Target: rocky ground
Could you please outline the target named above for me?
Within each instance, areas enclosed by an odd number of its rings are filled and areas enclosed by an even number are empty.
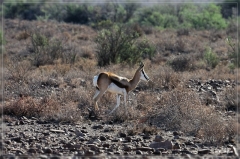
[[[21,117],[20,119],[9,118],[7,122],[3,124],[3,139],[2,148],[3,154],[1,158],[14,158],[14,156],[29,158],[77,158],[85,156],[103,158],[137,158],[172,157],[180,158],[205,157],[210,157],[214,156],[219,157],[238,158],[238,153],[234,141],[231,143],[226,143],[224,146],[218,147],[204,145],[201,140],[195,137],[186,136],[181,132],[174,131],[174,132],[157,129],[155,134],[141,133],[128,133],[134,128],[131,128],[131,123],[121,124],[115,124],[112,122],[104,122],[104,120],[85,120],[84,123],[73,125],[48,123],[42,120],[35,118],[29,119],[25,117]]]
[[[3,127],[2,158],[13,158],[17,157],[36,158],[79,158],[83,157],[98,158],[152,158],[165,157],[184,158],[201,157],[238,158],[237,144],[235,140],[230,141],[222,146],[205,145],[202,140],[196,137],[190,136],[186,136],[184,133],[176,131],[168,131],[149,125],[146,123],[133,123],[133,121],[126,122],[121,124],[110,121],[104,117],[102,119],[94,120],[87,117],[80,124],[69,124],[49,122],[34,117],[30,118],[23,117],[19,118],[15,118],[8,116],[3,116],[4,120]],[[215,80],[211,79],[207,80],[198,80],[190,79],[187,84],[186,87],[195,91],[199,92],[200,96],[209,95],[209,102],[219,102],[219,98],[222,99],[222,91],[227,88],[232,88],[238,83],[232,80]],[[226,112],[226,116],[235,116],[236,108],[228,108],[232,109]],[[147,127],[150,131],[137,131],[136,125],[140,127]]]

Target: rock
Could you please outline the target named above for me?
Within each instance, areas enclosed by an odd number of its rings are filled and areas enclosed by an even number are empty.
[[[81,137],[85,137],[87,135],[78,130],[76,130],[75,133],[75,135],[79,137],[80,136]]]
[[[137,147],[136,150],[145,151],[153,151],[153,149],[149,147]]]
[[[32,148],[31,148],[27,151],[30,153],[37,153],[36,149]]]
[[[21,141],[21,137],[15,137],[11,138],[11,140],[16,142],[21,143],[22,139]]]
[[[123,148],[124,151],[132,151],[132,149],[133,149],[131,145],[124,145]]]
[[[172,149],[173,148],[173,144],[172,141],[166,140],[167,141],[158,142],[154,142],[149,145],[149,147],[154,148],[159,148]]]
[[[141,155],[144,153],[140,150],[136,150],[136,154]]]
[[[173,134],[175,136],[181,136],[183,134],[180,132],[174,131]]]
[[[49,154],[53,152],[51,148],[46,148],[42,150],[45,152],[43,153],[49,153]]]
[[[88,144],[88,147],[92,150],[96,152],[97,151],[98,153],[100,148],[96,145],[94,144]]]
[[[127,136],[126,133],[119,133],[119,136],[122,137],[126,137]]]
[[[91,156],[95,155],[95,152],[91,150],[87,150],[86,152],[85,150],[85,155],[87,156]]]
[[[211,151],[208,149],[201,149],[203,150],[198,150],[198,154],[201,155],[209,154]]]
[[[156,142],[160,142],[164,140],[162,136],[158,135],[156,135],[154,141]]]
[[[107,140],[105,136],[100,136],[99,140],[100,139],[102,141],[106,141]]]
[[[181,149],[181,147],[179,143],[175,143],[173,147],[173,149]]]
[[[161,155],[161,151],[160,151],[157,149],[156,148],[152,154],[157,155]]]
[[[174,149],[173,151],[172,149],[172,154],[179,154],[180,152],[180,150],[178,149]]]
[[[39,158],[42,159],[48,159],[48,156],[46,155],[39,155]]]
[[[86,134],[87,133],[89,132],[84,129],[82,129],[81,132]]]
[[[104,147],[109,148],[110,146],[110,144],[109,143],[105,143],[101,145]]]
[[[173,137],[175,138],[173,139],[177,139],[181,138],[177,135]]]
[[[132,140],[133,139],[129,136],[127,137],[125,137],[125,139],[127,142],[131,142]]]
[[[91,128],[94,129],[103,129],[103,126],[101,125],[95,125]]]
[[[50,129],[50,132],[59,133],[65,133],[65,131],[61,130],[54,129]]]
[[[192,154],[189,150],[185,149],[180,151],[182,154]]]

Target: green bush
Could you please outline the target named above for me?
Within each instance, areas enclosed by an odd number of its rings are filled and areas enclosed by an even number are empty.
[[[225,19],[222,17],[221,12],[221,8],[218,6],[214,4],[210,4],[206,6],[203,6],[199,5],[199,6],[192,4],[185,4],[187,5],[183,5],[180,9],[179,16],[181,22],[182,20],[181,27],[193,28],[200,29],[224,29],[227,27],[227,23]]]
[[[4,18],[12,18],[10,19],[19,18],[29,20],[35,20],[37,16],[43,15],[43,12],[41,11],[41,7],[43,4],[43,2],[41,2],[33,0],[27,2],[23,0],[21,1],[14,2],[14,1],[3,3],[3,14]]]
[[[237,46],[236,44],[232,42],[231,38],[227,38],[226,43],[227,41],[227,43],[230,47],[229,53],[229,57],[231,58],[232,65],[230,65],[231,68],[240,67],[240,59],[239,61],[240,54],[240,50],[239,43]]]
[[[111,28],[101,30],[96,38],[97,48],[98,52],[97,53],[98,65],[101,66],[109,65],[112,63],[121,63],[125,62],[129,64],[129,65],[133,65],[135,64],[141,60],[141,58],[152,58],[152,56],[154,56],[156,48],[152,45],[145,39],[137,43],[137,39],[139,35],[132,27],[125,25],[118,25],[114,24]]]
[[[32,52],[34,53],[33,60],[33,65],[37,66],[48,64],[53,64],[54,61],[62,56],[62,51],[63,47],[60,41],[56,40],[52,40],[47,36],[39,32],[37,32],[31,35]]]
[[[138,16],[136,21],[142,25],[148,26],[152,26],[160,28],[174,28],[178,26],[178,18],[175,13],[175,11],[173,5],[159,5],[152,7],[148,7],[144,8],[139,11],[139,16]]]
[[[207,65],[212,68],[215,68],[219,62],[219,59],[217,55],[213,52],[212,51],[210,47],[208,47],[208,49],[207,47],[204,55],[204,59]]]
[[[3,34],[2,30],[1,32],[0,30],[0,45],[4,45],[5,44],[5,40]]]
[[[221,12],[221,7],[214,4],[210,4],[206,5],[202,4],[189,4],[183,3],[185,4],[163,4],[151,7],[146,7],[139,10],[139,14],[135,20],[136,21],[142,25],[153,26],[161,29],[168,28],[185,28],[206,29],[224,29],[227,27],[227,23],[225,19],[222,17]]]

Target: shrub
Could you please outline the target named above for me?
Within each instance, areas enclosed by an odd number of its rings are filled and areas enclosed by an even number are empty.
[[[155,69],[152,76],[152,81],[154,81],[155,85],[154,87],[157,89],[159,89],[163,88],[167,90],[171,90],[177,88],[181,80],[181,77],[179,73],[175,72],[172,68],[168,66],[163,66],[165,67],[160,67],[159,69]]]
[[[0,31],[0,39],[1,37],[0,41],[0,45],[4,45],[5,43],[5,39],[2,31]]]
[[[54,99],[46,98],[45,98],[38,100],[33,98],[29,96],[25,97],[22,97],[15,101],[8,103],[4,108],[3,113],[7,115],[13,115],[18,117],[22,116],[31,117],[39,117],[52,115],[53,112],[57,112],[59,111],[58,104]]]
[[[61,60],[61,62],[67,64],[72,64],[76,62],[77,56],[78,50],[77,50],[75,45],[73,45],[70,43],[64,43],[59,39],[50,38],[51,35],[49,33],[39,32],[35,31],[37,32],[30,34],[31,40],[31,45],[29,49],[33,54],[32,57],[32,61],[33,65],[38,67],[42,65],[51,64],[55,64],[53,63],[57,60]]]
[[[137,39],[140,35],[135,31],[134,27],[126,25],[118,25],[114,24],[109,30],[104,29],[100,31],[96,39],[95,40],[97,44],[98,51],[96,56],[98,61],[98,65],[100,66],[104,66],[109,65],[112,63],[128,63],[129,65],[133,65],[140,61],[142,57],[143,58],[150,58],[150,59],[155,55],[156,51],[155,47],[146,39],[140,40],[137,43]]]
[[[173,5],[157,5],[159,6],[152,7],[148,7],[144,8],[141,10],[137,19],[138,23],[145,26],[153,26],[161,29],[162,28],[174,28],[178,26],[178,19],[176,15],[173,13],[175,13]]]
[[[230,39],[232,38],[227,38],[226,41],[229,46],[230,46],[229,53],[229,57],[230,57],[232,62],[235,67],[240,67],[240,62],[239,58],[240,54],[240,49],[239,44],[237,45]]]
[[[186,4],[181,6],[179,13],[180,17],[181,25],[180,27],[185,28],[207,29],[225,29],[227,26],[226,20],[223,18],[220,12],[220,7],[214,4],[210,4],[206,6],[203,6],[199,5],[199,6],[192,4]]]
[[[185,55],[182,55],[178,56],[171,61],[170,62],[171,67],[176,71],[190,71],[192,69],[192,65],[193,59],[189,56]]]
[[[215,68],[219,62],[219,60],[218,56],[214,53],[212,51],[210,47],[206,48],[206,50],[204,54],[204,59],[206,63],[208,66],[208,67],[213,68]]]
[[[13,58],[9,59],[4,62],[6,62],[5,64],[9,74],[10,75],[9,78],[17,82],[21,81],[25,81],[29,74],[31,69],[31,65],[29,61],[27,60],[20,61],[19,58]]]
[[[4,15],[2,15],[6,18],[12,18],[10,19],[19,18],[29,20],[35,20],[37,15],[38,16],[43,15],[43,12],[41,11],[41,7],[43,4],[44,3],[40,3],[34,0],[30,0],[32,1],[28,1],[28,3],[27,3],[23,1],[13,2],[15,1],[3,3]]]
[[[228,129],[232,129],[232,121],[226,121],[212,108],[202,105],[199,97],[197,93],[187,90],[180,88],[175,90],[163,93],[160,100],[158,105],[153,108],[151,113],[149,113],[149,119],[153,125],[156,125],[167,130],[179,130],[187,134],[197,136],[207,143],[216,144],[220,144],[223,142],[228,140],[230,136],[236,134],[236,130],[234,133],[230,133]]]
[[[33,60],[33,65],[38,67],[42,65],[49,64],[53,64],[54,61],[62,56],[62,51],[63,47],[61,42],[58,40],[52,39],[54,40],[50,40],[50,37],[47,36],[39,32],[36,32],[31,35],[32,52],[34,53]]]

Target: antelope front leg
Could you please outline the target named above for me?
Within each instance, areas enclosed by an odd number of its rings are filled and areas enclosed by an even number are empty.
[[[124,93],[124,105],[125,109],[124,107],[125,111],[125,116],[127,112],[127,98],[128,96],[126,90]]]
[[[116,96],[117,98],[117,103],[115,107],[109,114],[111,114],[119,107],[120,103],[120,98],[121,96],[117,94]]]

